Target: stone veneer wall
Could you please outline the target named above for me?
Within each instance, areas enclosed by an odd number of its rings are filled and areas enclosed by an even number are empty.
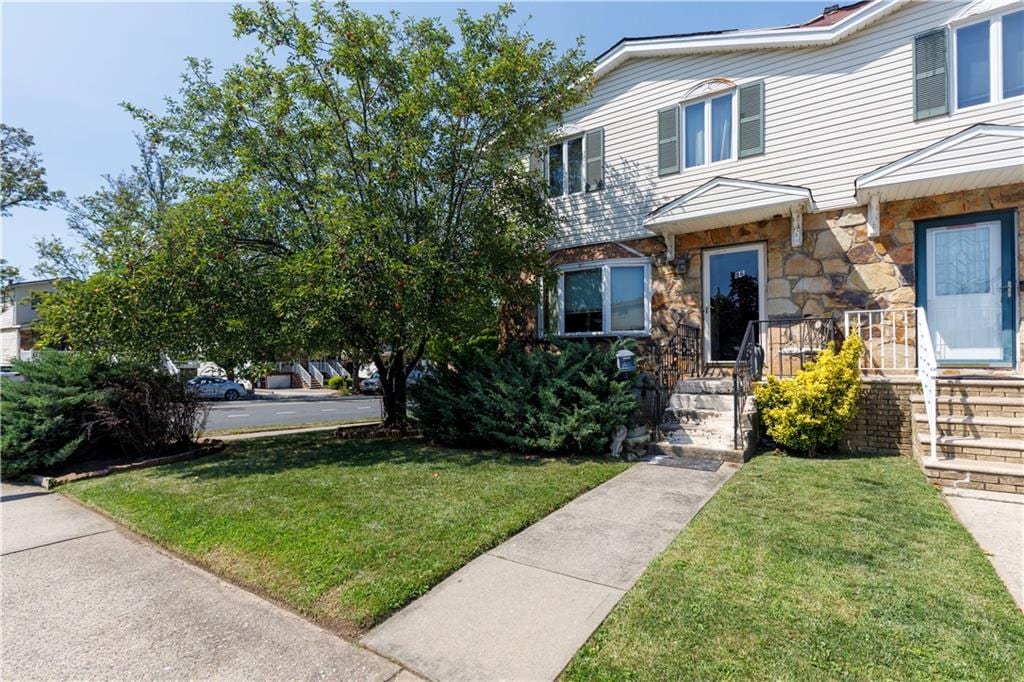
[[[682,322],[701,324],[702,249],[762,241],[767,243],[767,316],[772,319],[835,314],[851,309],[915,306],[914,221],[955,215],[1010,208],[1017,208],[1019,279],[1024,277],[1024,182],[1000,187],[960,192],[881,204],[880,237],[867,238],[866,207],[804,215],[804,243],[798,247],[790,246],[790,219],[785,217],[676,236],[676,259],[690,257],[687,272],[678,276],[674,264],[664,262],[665,243],[657,237],[626,242],[627,247],[656,258],[652,274],[652,338],[666,337]],[[618,244],[601,244],[558,251],[551,256],[554,264],[636,256]],[[1018,343],[1024,356],[1024,323],[1018,333]]]
[[[913,407],[910,400],[910,395],[921,392],[920,383],[912,377],[887,378],[865,377],[857,414],[839,444],[840,451],[849,452],[911,456],[913,452]]]

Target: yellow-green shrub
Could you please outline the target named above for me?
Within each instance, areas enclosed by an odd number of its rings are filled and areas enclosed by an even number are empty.
[[[815,456],[820,448],[834,446],[856,414],[861,390],[861,376],[857,365],[864,348],[860,336],[850,336],[837,354],[832,343],[793,378],[781,379],[770,377],[755,389],[755,397],[760,417],[769,437],[777,444],[787,449]]]

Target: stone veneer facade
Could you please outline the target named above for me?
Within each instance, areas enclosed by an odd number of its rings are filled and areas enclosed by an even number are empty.
[[[652,340],[667,337],[680,323],[701,324],[703,248],[758,242],[767,243],[766,312],[768,318],[790,318],[833,315],[840,319],[844,310],[915,306],[915,221],[1010,208],[1017,210],[1018,254],[1018,280],[1024,277],[1024,183],[1008,185],[881,204],[879,237],[867,237],[866,206],[805,215],[803,244],[794,248],[790,243],[790,219],[785,217],[675,236],[676,258],[690,257],[685,274],[677,275],[675,264],[665,262],[665,242],[658,237],[622,242],[628,249],[612,242],[569,249],[552,253],[553,265],[636,256],[630,249],[655,258],[652,270]],[[1024,355],[1024,325],[1018,325],[1018,358]],[[1018,293],[1018,310],[1022,296]]]

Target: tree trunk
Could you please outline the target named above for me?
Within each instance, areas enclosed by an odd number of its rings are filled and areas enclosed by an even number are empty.
[[[383,425],[387,427],[404,427],[408,421],[407,400],[407,379],[409,374],[419,362],[425,349],[425,341],[421,341],[410,361],[406,363],[405,349],[393,350],[389,359],[386,364],[379,354],[374,356],[374,361],[381,379],[382,400],[384,413],[383,418]]]

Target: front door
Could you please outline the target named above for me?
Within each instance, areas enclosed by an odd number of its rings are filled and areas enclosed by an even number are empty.
[[[762,319],[764,290],[765,256],[764,243],[704,250],[704,315],[705,359],[709,362],[735,362],[748,322]]]
[[[937,359],[941,365],[988,366],[1009,365],[1013,362],[1015,279],[1013,217],[1011,213],[990,213],[920,222],[917,226],[918,262],[917,281],[918,295],[925,310]]]

